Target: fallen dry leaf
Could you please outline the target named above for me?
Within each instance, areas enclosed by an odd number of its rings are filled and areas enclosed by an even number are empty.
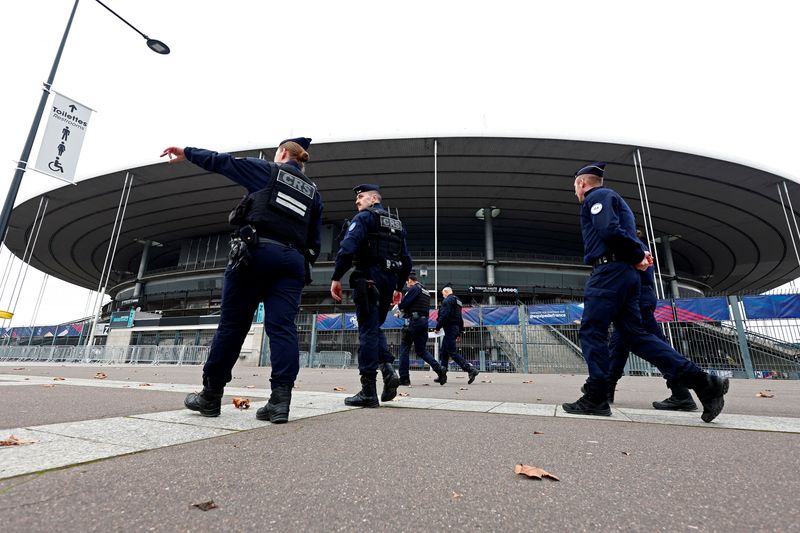
[[[629,456],[630,454],[630,452],[624,451],[620,453],[624,454],[622,455]]]
[[[455,491],[452,491],[452,498],[454,501],[459,499],[464,495]]]
[[[485,380],[482,380],[481,383],[493,383],[493,381],[489,379]]]
[[[533,434],[536,435],[541,435],[545,433],[538,431],[534,431]]]
[[[248,385],[244,387],[250,389],[252,389],[256,387],[253,385]]]
[[[527,380],[522,382],[524,384],[532,384],[533,382],[533,380]]]
[[[148,387],[152,385],[148,383],[139,383],[139,385],[137,386],[144,387]]]
[[[203,511],[206,511],[217,508],[219,507],[214,503],[213,499],[205,502],[195,503],[190,506],[195,507]]]
[[[63,377],[62,377],[56,377],[55,376],[54,381],[63,381],[67,379]]]
[[[460,387],[459,390],[470,390],[466,387]]]
[[[334,391],[341,392],[346,391],[346,388],[337,386],[333,388]]]
[[[399,392],[398,395],[402,397],[406,397],[409,396],[409,393]]]
[[[23,367],[19,367],[17,368],[13,368],[13,370],[24,370],[27,368]]]
[[[430,386],[430,384],[428,383],[423,383],[422,387],[423,386]]]
[[[532,478],[541,479],[545,477],[552,479],[556,481],[561,481],[558,477],[538,467],[531,466],[522,464],[517,464],[515,467],[515,473],[520,475],[524,475]]]
[[[244,398],[235,397],[232,401],[234,405],[237,409],[249,409],[250,407],[250,400],[246,398]]]
[[[54,388],[55,386],[55,384],[44,384],[43,387],[50,388]]]
[[[770,394],[770,393],[765,391],[761,391],[756,394],[756,397],[769,398],[773,398],[774,396],[774,394]]]
[[[105,379],[107,378],[107,374],[103,372],[96,372],[94,379]]]
[[[6,440],[0,440],[0,446],[14,446],[27,445],[32,444],[38,441],[30,440],[20,439],[13,435],[10,435]]]

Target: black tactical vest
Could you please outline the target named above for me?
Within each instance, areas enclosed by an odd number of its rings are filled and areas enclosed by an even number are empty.
[[[431,297],[430,292],[420,285],[419,284],[421,291],[417,297],[405,311],[404,318],[411,318],[416,311],[419,317],[427,317],[429,313]]]
[[[272,165],[272,176],[267,186],[249,195],[251,206],[245,220],[257,228],[259,236],[268,238],[292,245],[301,250],[305,250],[313,205],[317,191],[315,186],[300,170],[288,165]]]
[[[361,269],[363,266],[379,265],[386,270],[399,270],[402,266],[401,257],[403,241],[402,232],[402,223],[398,218],[391,216],[388,212],[370,207],[366,209],[373,215],[376,228],[366,234],[365,244],[361,246],[356,255],[356,261]]]

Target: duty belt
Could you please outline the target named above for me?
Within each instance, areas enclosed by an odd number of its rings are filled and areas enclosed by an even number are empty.
[[[290,244],[288,244],[278,241],[264,237],[259,237],[258,240],[259,244],[272,244],[282,246],[288,248],[294,248],[294,246]]]
[[[597,258],[591,263],[593,267],[595,267],[612,262],[618,262],[619,260],[616,255],[612,253],[613,254],[609,254],[603,255]]]

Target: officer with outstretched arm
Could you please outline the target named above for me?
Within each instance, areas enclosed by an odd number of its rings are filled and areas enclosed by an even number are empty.
[[[323,205],[318,189],[304,173],[311,139],[301,137],[282,141],[278,147],[273,162],[255,158],[243,158],[198,148],[168,147],[161,155],[170,157],[171,163],[187,160],[208,171],[218,173],[245,187],[248,193],[228,218],[237,229],[231,238],[231,250],[224,276],[219,322],[203,372],[203,391],[186,396],[185,407],[206,416],[219,416],[225,385],[232,380],[232,369],[237,360],[259,304],[263,302],[265,310],[264,328],[269,338],[271,368],[271,395],[267,404],[256,412],[256,419],[284,424],[288,420],[292,389],[299,370],[299,352],[295,318],[299,308],[303,286],[310,283],[310,267],[319,255],[321,220]]]

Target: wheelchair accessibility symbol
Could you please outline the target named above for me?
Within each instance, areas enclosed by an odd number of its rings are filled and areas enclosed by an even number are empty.
[[[48,166],[51,170],[55,172],[59,172],[63,173],[64,171],[63,167],[59,161],[59,157],[56,157],[54,161],[49,162]]]

